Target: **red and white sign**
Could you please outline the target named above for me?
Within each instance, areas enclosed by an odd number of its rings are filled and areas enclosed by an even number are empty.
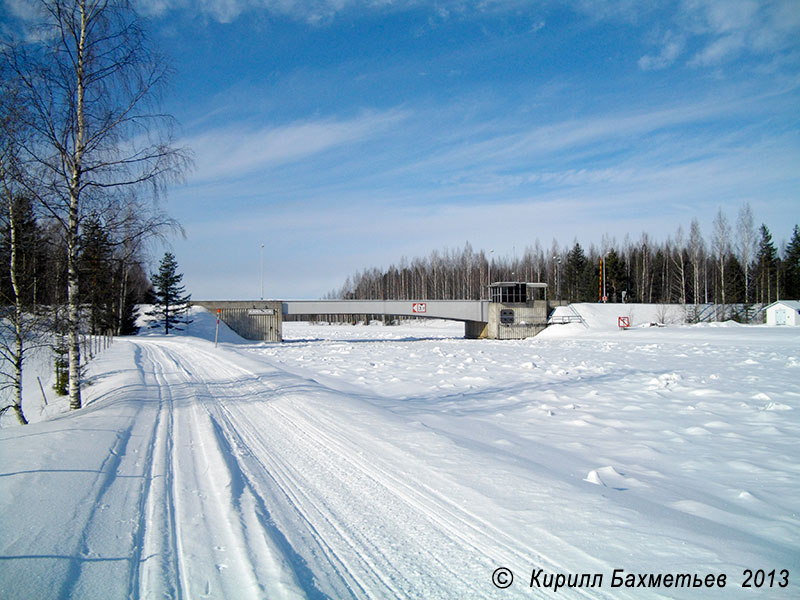
[[[623,329],[629,328],[630,326],[630,317],[626,316],[622,316],[618,317],[618,326]]]
[[[417,313],[426,313],[427,309],[427,307],[426,303],[413,303],[412,306],[412,312]]]

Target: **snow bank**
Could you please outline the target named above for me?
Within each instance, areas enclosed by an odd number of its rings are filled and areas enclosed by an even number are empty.
[[[190,336],[214,342],[217,323],[217,317],[205,308],[197,306],[191,306],[187,315],[191,322],[187,325],[181,325],[181,330],[171,329],[169,336]],[[140,317],[136,325],[140,327],[139,335],[146,336],[156,336],[165,334],[163,327],[152,327],[153,319],[144,315],[150,308],[144,305],[140,309]],[[220,320],[219,326],[218,343],[249,343],[227,326],[224,321]]]
[[[556,307],[554,314],[558,316],[565,315],[580,315],[586,327],[595,330],[619,330],[618,318],[623,317],[628,319],[631,327],[637,327],[657,325],[679,325],[684,323],[686,315],[684,305],[654,304],[624,304],[602,303],[574,303],[564,307]]]

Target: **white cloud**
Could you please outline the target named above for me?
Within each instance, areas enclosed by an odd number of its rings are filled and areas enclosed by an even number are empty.
[[[796,0],[766,0],[759,2],[752,0],[683,0],[679,18],[701,47],[689,63],[696,66],[715,66],[745,54],[767,54],[778,53],[797,46],[797,40],[800,35],[800,8]]]
[[[149,16],[159,16],[178,7],[186,7],[186,2],[179,0],[133,0],[133,6],[140,15]]]
[[[619,168],[540,173],[513,195],[508,186],[518,186],[520,181],[503,182],[476,191],[494,199],[490,202],[466,202],[470,192],[461,188],[453,199],[444,190],[426,190],[417,196],[395,189],[392,197],[376,203],[376,189],[332,195],[314,203],[313,207],[288,203],[248,209],[246,220],[240,214],[222,215],[207,224],[188,224],[189,239],[206,270],[209,264],[203,251],[209,238],[228,250],[219,252],[217,271],[231,269],[231,256],[252,256],[252,272],[256,272],[259,245],[269,231],[268,246],[280,258],[274,262],[282,293],[299,297],[317,297],[342,283],[346,277],[359,269],[398,262],[402,256],[422,256],[435,249],[462,247],[467,238],[475,248],[496,249],[499,256],[515,243],[518,252],[538,238],[546,245],[554,238],[567,245],[576,237],[585,245],[600,242],[603,233],[621,239],[628,233],[634,236],[645,230],[655,239],[662,239],[695,217],[709,224],[720,205],[737,206],[747,199],[778,238],[791,232],[783,223],[792,201],[768,191],[777,179],[788,181],[794,176],[792,156],[777,162],[772,159],[782,143],[767,147],[755,147],[666,165],[656,162],[635,160]],[[248,284],[257,292],[257,286],[245,268],[241,279],[247,283],[239,293],[246,295]],[[248,242],[247,255],[237,244]],[[206,285],[198,274],[196,286]],[[349,210],[341,210],[345,199]]]
[[[370,113],[348,120],[324,120],[302,121],[279,127],[262,127],[254,129],[241,125],[232,125],[207,131],[182,141],[181,145],[190,147],[195,152],[197,169],[194,180],[206,181],[214,179],[234,177],[279,164],[301,160],[332,148],[366,139],[403,119],[405,114],[397,111]]]
[[[348,11],[357,11],[361,12],[391,9],[397,11],[405,11],[422,7],[428,8],[438,20],[447,20],[459,15],[473,14],[477,15],[531,12],[541,13],[546,10],[548,4],[558,5],[560,3],[547,1],[536,3],[525,0],[134,0],[142,14],[161,15],[171,10],[180,9],[198,12],[219,22],[230,22],[246,14],[258,12],[286,17],[312,24],[328,23],[341,13]],[[642,14],[651,11],[638,0],[571,0],[578,11],[596,20],[613,19],[635,20]],[[544,24],[543,19],[533,22],[533,30],[537,32]]]
[[[688,48],[693,48],[693,55],[688,58],[688,65],[703,67],[715,67],[740,57],[774,55],[797,48],[797,40],[800,36],[800,6],[796,0],[682,0],[670,13],[660,15],[657,27],[670,27],[666,34],[649,34],[655,50],[646,54],[639,59],[638,64],[642,70],[655,70],[667,68],[674,64]]]
[[[747,30],[757,24],[759,9],[759,3],[752,0],[685,0],[683,5],[686,12],[694,22],[695,27],[715,35],[726,35],[732,32]]]
[[[639,0],[572,0],[572,4],[576,10],[584,14],[597,21],[604,21],[609,20],[627,22],[635,22],[655,8],[652,3],[642,2]]]
[[[676,36],[671,32],[667,32],[662,41],[662,45],[660,51],[654,55],[647,55],[643,56],[639,59],[638,64],[641,69],[646,71],[663,69],[672,65],[682,53],[685,43],[683,36]]]
[[[428,253],[430,249],[461,246],[467,238],[477,248],[497,248],[502,240],[515,240],[518,250],[538,237],[544,240],[599,242],[603,233],[620,238],[643,231],[662,238],[695,217],[710,222],[719,205],[737,206],[747,200],[770,226],[782,224],[798,194],[793,193],[798,152],[796,135],[789,131],[782,137],[762,136],[760,127],[718,131],[704,125],[752,113],[770,113],[768,97],[702,102],[631,114],[626,110],[519,130],[516,120],[488,123],[458,131],[451,106],[431,114],[380,114],[351,119],[309,121],[249,132],[236,130],[244,139],[227,141],[214,151],[226,170],[250,153],[253,163],[247,169],[275,166],[275,161],[310,159],[270,172],[267,200],[247,202],[255,187],[248,181],[205,182],[184,191],[187,229],[206,270],[207,239],[214,239],[221,256],[252,256],[257,269],[258,249],[266,234],[280,270],[282,294],[315,297],[338,285],[356,269]],[[348,144],[383,142],[388,156],[356,153],[357,169],[340,169],[339,158],[350,154]],[[320,177],[316,153],[333,148],[338,171],[333,178]],[[600,151],[610,153],[585,161],[574,157]],[[252,282],[246,271],[242,275],[244,295]],[[215,268],[224,272],[228,258],[219,258]],[[773,229],[777,239],[789,233]]]
[[[3,4],[10,15],[26,21],[41,18],[43,12],[41,6],[31,3],[30,0],[4,0]]]
[[[480,140],[464,144],[440,157],[443,163],[471,165],[503,165],[510,166],[528,162],[541,156],[550,161],[555,160],[559,153],[567,152],[569,157],[583,151],[600,152],[610,144],[619,150],[621,140],[626,141],[624,146],[634,145],[636,140],[659,131],[680,127],[720,117],[743,108],[735,105],[731,106],[715,101],[697,103],[636,113],[611,114],[536,126],[514,133],[489,135]]]
[[[712,66],[717,65],[725,60],[738,54],[745,48],[746,42],[743,35],[741,33],[728,35],[715,39],[696,54],[689,63],[694,66]]]
[[[379,8],[395,4],[394,0],[199,0],[195,1],[187,0],[136,0],[137,9],[144,14],[154,16],[162,15],[173,10],[182,9],[198,11],[202,14],[222,23],[229,23],[250,12],[262,11],[269,14],[283,16],[315,24],[328,21],[339,13],[352,7]]]
[[[531,32],[529,33],[536,33],[543,29],[546,25],[546,24],[545,20],[541,19],[539,20],[534,22],[531,27],[529,31]]]

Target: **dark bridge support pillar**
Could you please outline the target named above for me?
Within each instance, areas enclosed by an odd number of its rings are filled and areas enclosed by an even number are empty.
[[[470,339],[485,339],[488,335],[488,323],[480,321],[465,321],[465,338]]]

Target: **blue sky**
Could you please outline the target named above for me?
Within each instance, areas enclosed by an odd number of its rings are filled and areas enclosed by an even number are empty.
[[[800,216],[800,0],[571,1],[463,0],[139,0],[154,42],[171,57],[177,73],[163,106],[181,122],[181,142],[194,150],[196,167],[183,184],[170,190],[166,207],[185,227],[188,239],[172,242],[188,288],[195,298],[259,298],[263,243],[265,298],[315,298],[339,286],[355,271],[466,244],[509,257],[539,239],[544,246],[600,243],[603,236],[638,239],[644,231],[660,241],[698,217],[706,235],[720,206],[733,224],[741,204],[749,202],[756,219],[769,225],[777,243],[787,239]]]

